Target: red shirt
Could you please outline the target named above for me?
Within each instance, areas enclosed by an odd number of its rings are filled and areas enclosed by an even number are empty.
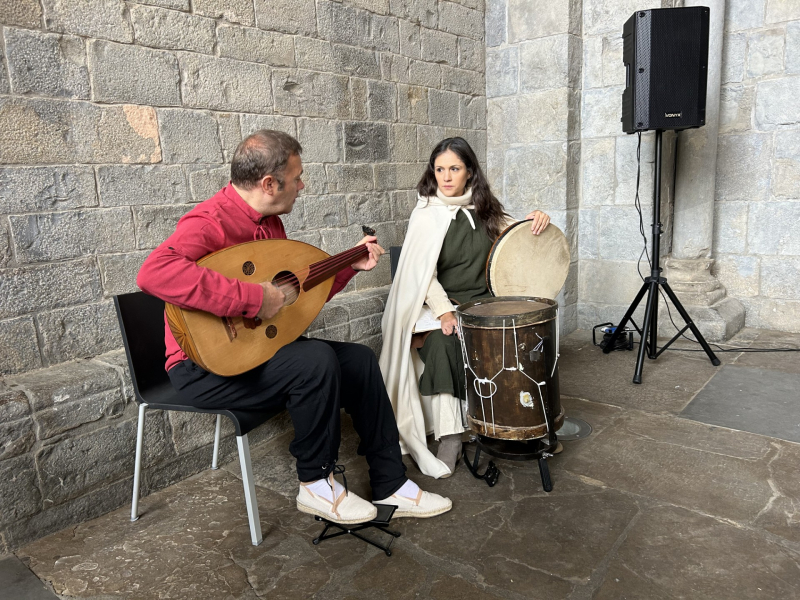
[[[182,308],[203,310],[219,316],[240,316],[255,317],[263,303],[263,288],[259,285],[228,278],[214,271],[197,265],[196,261],[212,252],[256,239],[287,238],[284,227],[278,216],[263,216],[245,202],[230,184],[208,200],[199,204],[179,220],[175,232],[147,257],[137,276],[137,285],[145,292]],[[165,315],[166,370],[188,358],[178,345],[166,321]],[[356,272],[347,266],[336,275],[328,300],[344,288]]]

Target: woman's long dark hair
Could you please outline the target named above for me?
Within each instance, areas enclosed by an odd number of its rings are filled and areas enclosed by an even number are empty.
[[[465,165],[471,175],[467,182],[467,188],[472,188],[472,199],[477,215],[491,240],[495,240],[502,231],[504,219],[506,215],[502,204],[492,193],[488,182],[480,166],[476,155],[466,140],[460,137],[452,137],[440,141],[432,152],[424,174],[417,186],[418,193],[423,197],[435,196],[438,188],[434,164],[437,157],[448,150],[453,151]]]

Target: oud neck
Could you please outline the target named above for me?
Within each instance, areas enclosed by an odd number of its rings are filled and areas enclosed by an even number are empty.
[[[353,264],[370,253],[365,245],[360,245],[346,251],[330,257],[309,266],[309,274],[303,285],[303,290],[307,291],[338,273],[342,269]]]

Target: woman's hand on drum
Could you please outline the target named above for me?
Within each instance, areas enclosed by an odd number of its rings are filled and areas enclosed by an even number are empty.
[[[532,220],[531,228],[531,232],[536,235],[540,234],[547,226],[550,222],[550,217],[546,213],[536,210],[526,216],[524,220]]]
[[[457,320],[453,312],[449,312],[444,314],[440,317],[441,329],[444,335],[450,335],[457,334]]]

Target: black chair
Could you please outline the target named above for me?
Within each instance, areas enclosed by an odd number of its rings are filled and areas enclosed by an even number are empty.
[[[401,252],[403,246],[392,246],[389,248],[390,260],[390,274],[391,280],[393,280],[398,266]]]
[[[283,411],[274,409],[265,411],[208,410],[182,405],[165,370],[164,312],[165,302],[142,292],[114,296],[114,300],[139,412],[131,516],[132,521],[137,521],[145,413],[146,408],[213,414],[217,415],[212,464],[212,469],[217,469],[220,435],[221,418],[223,414],[232,420],[235,427],[252,543],[259,546],[263,538],[260,524],[247,434],[261,424]]]

